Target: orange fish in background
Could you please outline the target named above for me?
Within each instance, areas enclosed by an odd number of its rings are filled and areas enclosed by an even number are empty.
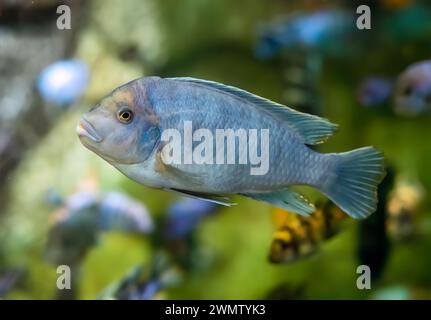
[[[389,10],[399,10],[409,6],[413,4],[414,2],[414,0],[381,0],[381,4],[386,8]]]
[[[338,233],[341,222],[348,216],[331,202],[327,202],[325,205],[321,206],[313,213],[309,216],[300,216],[286,210],[278,208],[274,210],[274,218],[277,228],[273,236],[269,254],[269,261],[273,263],[288,263],[310,255],[316,252],[321,242],[332,237]]]
[[[387,205],[387,215],[386,225],[387,231],[390,237],[395,240],[407,240],[412,238],[417,232],[417,221],[420,209],[424,199],[424,191],[422,186],[418,183],[410,183],[402,182],[397,184],[391,193]]]

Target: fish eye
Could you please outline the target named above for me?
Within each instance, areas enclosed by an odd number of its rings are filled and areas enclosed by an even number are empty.
[[[132,121],[133,117],[133,113],[130,109],[126,108],[123,108],[118,111],[117,116],[118,120],[123,123],[129,123]]]

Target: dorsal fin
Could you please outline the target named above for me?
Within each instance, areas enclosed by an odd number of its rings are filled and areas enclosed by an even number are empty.
[[[215,82],[187,77],[180,77],[178,78],[168,78],[168,79],[188,82],[204,86],[225,92],[247,101],[260,108],[274,117],[283,121],[289,125],[302,139],[305,144],[313,145],[325,142],[336,130],[338,126],[321,117],[303,113],[261,97],[250,93],[244,90],[234,87]]]

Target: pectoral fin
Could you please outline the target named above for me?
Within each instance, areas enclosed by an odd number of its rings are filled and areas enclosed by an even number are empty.
[[[160,151],[156,155],[156,165],[155,170],[161,174],[175,178],[175,180],[183,182],[190,186],[191,185],[195,188],[199,189],[204,187],[205,184],[203,175],[198,175],[191,172],[185,172],[178,168],[173,165],[166,164],[162,159],[162,155]],[[175,192],[185,196],[203,200],[226,206],[236,205],[236,203],[230,202],[228,197],[224,197],[220,195],[208,193],[204,193],[193,191],[185,190],[174,188],[165,188],[165,190]]]
[[[180,169],[174,165],[166,164],[163,160],[162,155],[159,150],[156,155],[156,161],[155,170],[159,173],[163,175],[171,177],[178,181],[181,181],[196,188],[200,188],[204,186],[204,181],[203,177],[192,172],[186,172]]]
[[[225,197],[220,195],[214,194],[202,193],[184,190],[172,188],[170,189],[165,189],[167,190],[176,192],[186,196],[202,200],[211,202],[229,207],[233,205],[236,205],[236,203],[232,203],[228,197]]]
[[[252,193],[240,194],[242,195],[256,200],[261,201],[267,202],[275,206],[286,210],[291,211],[304,216],[310,214],[316,210],[314,206],[303,196],[296,192],[289,189],[284,189],[284,190],[271,193]]]

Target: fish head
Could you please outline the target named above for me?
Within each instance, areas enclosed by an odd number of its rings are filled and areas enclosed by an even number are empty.
[[[116,89],[109,95],[83,115],[78,123],[76,131],[83,145],[100,156],[113,165],[120,164],[133,164],[140,163],[148,159],[159,140],[160,136],[160,131],[158,127],[159,118],[155,114],[145,93],[145,89],[142,81],[137,80]]]
[[[396,113],[407,116],[415,116],[431,112],[431,61],[425,61],[413,65],[400,75],[395,85],[394,98],[394,107]]]

